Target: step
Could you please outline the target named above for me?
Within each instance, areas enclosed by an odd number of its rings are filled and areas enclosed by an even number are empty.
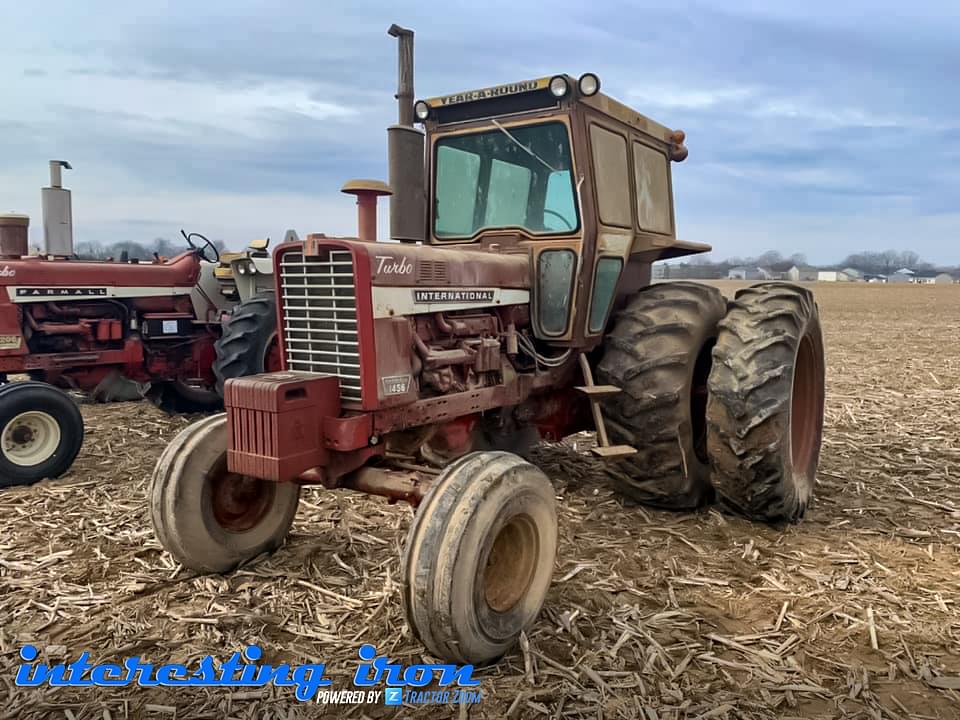
[[[628,445],[612,445],[610,446],[597,446],[592,448],[591,451],[594,455],[607,460],[620,458],[636,454],[638,452],[636,448]]]
[[[609,385],[590,385],[586,386],[576,386],[574,389],[588,396],[591,400],[598,399],[618,394],[623,390],[617,386]]]

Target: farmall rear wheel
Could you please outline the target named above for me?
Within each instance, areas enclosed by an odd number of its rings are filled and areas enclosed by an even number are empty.
[[[539,614],[551,582],[557,546],[557,522],[554,491],[547,477],[538,469],[517,456],[504,452],[473,452],[453,462],[440,474],[419,509],[408,534],[403,561],[405,610],[410,627],[432,655],[452,662],[482,664],[499,658],[514,645],[523,630],[530,626]]]
[[[818,309],[810,290],[781,282],[759,285],[739,291],[720,327],[709,383],[708,424],[708,446],[712,467],[712,482],[721,500],[730,509],[749,518],[768,522],[800,520],[812,499],[821,442],[824,410],[824,352]]]
[[[197,422],[182,431],[163,452],[154,471],[151,492],[151,514],[157,538],[178,562],[195,571],[217,573],[226,572],[241,563],[280,546],[288,533],[298,506],[300,486],[292,483],[277,483],[230,473],[227,468],[227,437],[226,414],[219,414]]]
[[[83,419],[77,406],[71,398],[63,392],[47,384],[33,381],[9,383],[0,387],[0,487],[31,484],[46,478],[56,478],[68,471],[82,447],[84,436]]]
[[[240,303],[235,307],[224,327],[222,336],[216,343],[216,359],[213,365],[217,391],[222,396],[225,379],[281,370],[280,350],[277,333],[275,293],[269,290]]]
[[[622,312],[604,343],[604,355],[598,367],[599,383],[618,386],[624,391],[604,401],[603,409],[612,443],[632,445],[638,452],[621,460],[607,463],[606,470],[616,488],[626,496],[641,503],[671,509],[693,509],[713,499],[706,439],[707,379],[710,371],[711,351],[717,338],[717,326],[726,311],[726,302],[717,289],[699,284],[678,282],[653,285],[637,293]]]

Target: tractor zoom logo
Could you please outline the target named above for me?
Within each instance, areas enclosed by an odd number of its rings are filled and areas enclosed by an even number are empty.
[[[414,290],[414,303],[494,303],[495,290]]]
[[[52,287],[54,288],[16,288],[16,297],[86,297],[107,296],[107,288]]]

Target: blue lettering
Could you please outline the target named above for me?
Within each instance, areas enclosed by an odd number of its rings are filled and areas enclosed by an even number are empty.
[[[187,668],[183,665],[179,664],[168,664],[158,667],[156,673],[156,679],[159,685],[164,686],[177,686],[190,684]],[[178,674],[181,677],[173,677]]]
[[[472,677],[474,666],[470,665],[458,666],[450,664],[439,664],[433,666],[435,670],[439,669],[441,673],[439,681],[439,686],[445,686],[455,682],[459,686],[477,686],[481,684],[481,681]]]
[[[132,683],[134,676],[137,676],[137,684],[142,687],[154,686],[158,685],[157,679],[152,678],[153,670],[153,665],[150,663],[141,663],[141,658],[138,656],[125,659],[124,666],[127,670],[127,681]]]
[[[216,686],[220,683],[212,657],[208,655],[200,660],[199,667],[190,677],[188,684],[199,686]]]
[[[129,682],[127,677],[123,672],[123,668],[115,664],[104,664],[92,667],[90,675],[92,684],[97,687],[120,686],[126,686]]]
[[[411,665],[403,672],[403,679],[407,685],[418,687],[423,687],[429,685],[433,679],[433,667],[428,665]]]
[[[236,684],[234,675],[239,668],[241,661],[240,653],[235,652],[228,661],[221,665],[221,672],[220,681],[216,684],[221,685],[232,686]]]
[[[325,668],[325,664],[317,664],[315,665],[306,665],[300,666],[294,669],[293,676],[294,683],[296,687],[295,691],[295,695],[298,700],[307,701],[315,696],[319,687],[332,685],[332,681],[324,676]]]

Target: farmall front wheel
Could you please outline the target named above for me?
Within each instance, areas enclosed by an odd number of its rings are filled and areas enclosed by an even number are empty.
[[[499,658],[515,644],[521,632],[533,623],[541,609],[551,582],[557,546],[557,522],[554,491],[547,477],[538,469],[517,456],[504,452],[473,452],[453,462],[440,474],[419,509],[408,534],[403,561],[403,598],[409,626],[433,656],[458,663],[483,664]]]
[[[671,509],[692,509],[712,500],[706,438],[707,379],[710,371],[711,351],[717,338],[717,327],[726,310],[726,302],[718,289],[694,283],[675,282],[653,285],[637,293],[623,310],[604,342],[604,355],[598,367],[599,383],[621,387],[622,392],[604,401],[603,409],[611,441],[635,447],[638,453],[605,465],[614,486],[624,495],[641,503]]]
[[[154,471],[151,490],[151,514],[157,538],[176,560],[186,567],[200,572],[223,573],[262,553],[272,551],[281,545],[289,530],[298,506],[300,486],[293,483],[277,483],[230,473],[227,468],[227,421],[224,413],[194,423],[179,434],[163,452]]]
[[[822,433],[824,411],[825,361],[818,309],[810,290],[784,283],[762,284],[739,291],[720,326],[709,383],[708,422],[708,446],[712,467],[712,482],[722,502],[733,511],[755,520],[771,522],[800,520],[813,497]]]
[[[45,383],[28,381],[7,384],[0,388],[0,487],[32,484],[46,478],[57,478],[69,470],[82,446],[84,437],[83,419],[77,406],[71,398],[63,392]]]
[[[275,292],[267,291],[242,302],[235,307],[224,327],[222,336],[216,343],[216,359],[213,365],[217,391],[222,396],[225,379],[281,370],[280,350],[277,333]]]

